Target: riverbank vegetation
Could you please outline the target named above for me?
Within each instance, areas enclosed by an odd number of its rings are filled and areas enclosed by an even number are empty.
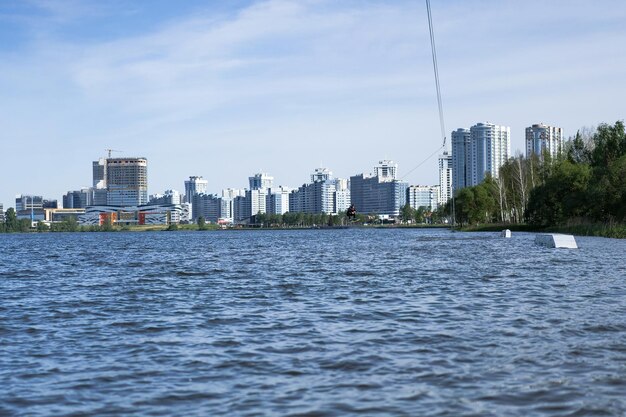
[[[553,159],[546,153],[526,158],[520,155],[512,158],[504,164],[499,173],[499,178],[488,177],[479,185],[462,189],[457,192],[454,202],[455,220],[460,227],[494,225],[522,224],[533,230],[569,231],[573,233],[617,237],[626,237],[626,136],[623,122],[619,121],[612,125],[603,124],[590,134],[585,135],[578,132],[573,140],[568,142],[566,148],[559,158]],[[446,213],[452,214],[452,203],[446,205]]]

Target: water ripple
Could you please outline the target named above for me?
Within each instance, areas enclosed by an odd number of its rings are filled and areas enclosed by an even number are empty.
[[[379,416],[574,416],[626,414],[626,279],[626,241],[579,237],[579,251],[550,250],[534,245],[532,234],[516,233],[512,239],[500,239],[496,233],[453,233],[444,230],[350,229],[297,231],[240,231],[213,233],[131,233],[0,235],[0,387],[0,415],[60,415],[319,416],[356,415]]]

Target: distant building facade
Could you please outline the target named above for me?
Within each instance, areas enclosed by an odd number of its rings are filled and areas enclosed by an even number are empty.
[[[423,207],[430,211],[434,211],[438,209],[440,198],[440,186],[426,186],[414,185],[408,187],[406,191],[406,203],[409,204],[411,208],[417,209]]]
[[[106,170],[107,166],[105,158],[101,158],[97,161],[93,161],[92,166],[92,187],[99,189],[106,189]]]
[[[185,181],[185,191],[184,202],[192,203],[193,196],[197,194],[208,194],[208,181],[201,176],[190,176],[189,180]]]
[[[165,190],[163,194],[159,194],[151,195],[149,199],[149,204],[174,204],[178,205],[182,203],[182,198],[180,194],[177,190]]]
[[[3,208],[3,204],[1,202],[0,204],[0,223],[4,223],[5,221],[5,216]]]
[[[33,224],[39,221],[46,221],[45,209],[58,209],[58,204],[57,200],[49,200],[45,199],[41,196],[31,195],[20,195],[16,197],[15,204],[16,217],[19,219],[30,219]]]
[[[349,192],[346,186],[346,180],[339,179],[335,179],[329,169],[321,167],[314,170],[310,177],[311,183],[302,185],[297,189],[292,190],[289,196],[289,212],[297,213],[322,214],[336,214],[346,207],[346,200],[349,200]]]
[[[266,201],[266,213],[273,214],[279,214],[281,215],[289,211],[289,196],[292,190],[287,187],[279,186],[281,187],[268,189],[268,193]]]
[[[395,216],[399,215],[401,207],[405,205],[406,197],[406,190],[409,184],[396,179],[397,171],[397,165],[393,161],[383,160],[374,169],[376,175],[368,175],[362,174],[350,177],[350,191],[351,201],[355,206],[356,209],[359,213]]]
[[[445,151],[439,158],[439,182],[438,205],[445,205],[452,196],[452,155]]]
[[[205,194],[196,194],[193,196],[192,207],[192,216],[194,221],[197,221],[202,216],[207,222],[216,223],[221,216],[221,199],[215,195]]]
[[[467,187],[470,182],[471,172],[471,144],[470,129],[460,128],[451,133],[451,139],[452,151],[451,155],[452,159],[452,190],[455,192],[460,189]]]
[[[545,152],[552,158],[555,159],[563,152],[564,142],[563,130],[559,127],[550,126],[543,124],[534,124],[531,126],[526,128],[525,132],[526,150],[526,156],[529,157],[534,154],[539,156],[542,159]]]
[[[62,204],[63,208],[68,209],[72,209],[85,208],[88,206],[93,205],[93,189],[91,188],[74,191],[69,191],[63,196],[62,200]]]
[[[117,206],[91,206],[86,208],[83,213],[78,216],[78,221],[80,225],[95,226],[101,226],[107,221],[114,225],[164,225],[173,223],[179,220],[182,214],[182,209],[181,205],[155,205],[148,204],[144,205],[123,207]]]
[[[110,158],[106,159],[106,176],[107,198],[107,205],[124,207],[125,206],[136,206],[148,203],[148,188],[147,165],[147,158],[142,158],[127,157],[123,158]]]
[[[510,144],[510,127],[497,125],[490,123],[479,123],[469,128],[469,137],[467,129],[458,129],[452,133],[452,187],[455,192],[462,188],[478,185],[489,175],[495,178],[499,178],[499,169],[511,157]]]
[[[250,190],[262,190],[274,187],[273,186],[273,182],[274,178],[270,175],[266,173],[258,173],[253,176],[249,178],[249,182]]]

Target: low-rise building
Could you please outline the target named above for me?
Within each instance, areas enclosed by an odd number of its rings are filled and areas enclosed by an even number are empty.
[[[419,207],[423,207],[430,211],[435,211],[438,207],[440,188],[439,186],[425,186],[416,185],[412,186],[409,186],[406,191],[406,202],[414,209],[418,209]]]
[[[183,211],[181,205],[168,204],[158,205],[147,204],[147,205],[121,207],[117,206],[91,206],[86,208],[84,213],[78,217],[79,224],[84,225],[100,226],[109,220],[112,224],[129,225],[165,225],[175,223],[175,219],[180,219]]]

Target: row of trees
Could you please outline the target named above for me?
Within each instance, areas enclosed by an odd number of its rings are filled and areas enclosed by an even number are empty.
[[[30,230],[31,225],[31,221],[28,219],[17,219],[16,213],[14,208],[9,208],[5,213],[5,218],[4,222],[0,222],[0,233],[22,232],[26,232]]]
[[[555,164],[548,178],[532,190],[528,204],[527,219],[531,224],[546,225],[562,224],[572,221],[586,221],[610,224],[626,223],[626,135],[623,122],[617,122],[614,126],[600,125],[591,139],[586,141],[578,134],[572,144],[566,158]]]
[[[614,126],[603,124],[589,135],[579,132],[557,159],[552,159],[549,154],[531,156],[526,158],[520,155],[510,159],[501,167],[498,178],[487,177],[481,184],[459,190],[455,197],[456,222],[460,225],[487,223],[527,223],[537,226],[556,226],[574,222],[624,223],[626,219],[626,136],[623,122],[616,122]],[[450,203],[445,207],[446,213],[451,214],[452,208]]]

